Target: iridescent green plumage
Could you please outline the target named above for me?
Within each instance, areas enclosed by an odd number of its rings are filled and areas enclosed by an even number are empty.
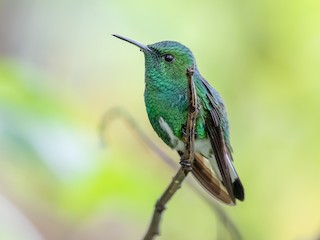
[[[229,137],[229,128],[227,116],[223,102],[217,91],[212,88],[200,74],[195,64],[195,60],[193,54],[188,48],[178,42],[170,41],[164,41],[145,46],[132,40],[116,35],[114,36],[134,44],[140,47],[144,54],[145,58],[145,91],[144,95],[147,113],[152,126],[161,139],[169,146],[179,152],[184,152],[184,145],[182,141],[187,119],[188,106],[186,69],[195,65],[195,70],[193,78],[195,84],[199,108],[198,116],[196,126],[196,131],[195,150],[199,153],[196,161],[194,174],[201,184],[215,196],[224,202],[230,204],[235,204],[235,198],[242,200],[244,199],[244,193],[242,185],[232,164],[231,147]],[[224,186],[217,190],[217,186],[211,186],[207,179],[201,174],[205,174],[206,170]],[[219,191],[223,192],[223,188],[229,197],[229,199],[222,197]],[[200,156],[209,160],[209,165],[202,160]]]

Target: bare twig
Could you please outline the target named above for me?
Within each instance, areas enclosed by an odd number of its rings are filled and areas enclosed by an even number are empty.
[[[185,148],[184,154],[181,157],[181,166],[171,183],[157,202],[156,204],[151,222],[147,232],[143,240],[152,240],[155,236],[159,234],[159,228],[161,217],[167,203],[179,188],[180,188],[183,181],[188,174],[192,169],[194,158],[194,137],[196,122],[198,112],[197,103],[197,99],[193,79],[193,74],[194,68],[187,68],[187,72],[188,86],[187,92],[189,103],[189,107],[188,112],[186,137],[184,138]]]
[[[167,203],[175,193],[181,186],[181,184],[189,172],[185,172],[185,168],[181,166],[177,173],[173,178],[171,183],[157,202],[155,206],[155,207],[152,219],[147,232],[144,238],[142,239],[146,240],[150,240],[154,239],[154,237],[160,233],[159,227],[162,214],[166,207],[165,206]]]

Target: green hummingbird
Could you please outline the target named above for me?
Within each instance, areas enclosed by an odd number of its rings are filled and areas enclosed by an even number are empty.
[[[204,188],[214,197],[226,204],[231,205],[235,205],[237,199],[244,201],[244,188],[233,165],[232,150],[229,134],[229,126],[225,106],[222,99],[219,94],[201,75],[196,66],[194,57],[192,53],[186,46],[174,41],[163,41],[148,45],[144,45],[133,40],[114,34],[113,36],[137,46],[144,53],[145,61],[145,84],[144,99],[149,120],[153,128],[158,135],[168,146],[177,151],[181,156],[185,149],[185,145],[182,140],[185,134],[189,102],[187,98],[187,81],[186,72],[187,68],[194,66],[193,80],[195,85],[198,103],[199,111],[196,123],[195,140],[194,144],[195,154],[194,164],[191,172]]]

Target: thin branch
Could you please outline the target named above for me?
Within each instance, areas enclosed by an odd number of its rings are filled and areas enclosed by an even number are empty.
[[[154,239],[156,235],[159,235],[159,227],[162,214],[166,207],[165,207],[168,202],[176,192],[180,188],[183,181],[192,169],[194,158],[194,136],[196,123],[197,113],[198,115],[197,99],[193,79],[194,68],[188,68],[187,71],[188,87],[187,92],[189,103],[188,115],[187,122],[187,128],[186,137],[184,138],[185,148],[184,154],[181,157],[181,166],[171,183],[157,202],[154,211],[152,219],[147,232],[143,240],[150,240]]]
[[[150,240],[154,239],[154,237],[160,233],[159,227],[161,218],[162,217],[162,213],[166,208],[165,206],[178,189],[181,188],[181,185],[186,176],[187,176],[188,172],[185,172],[185,168],[181,166],[178,171],[176,175],[173,178],[171,183],[157,202],[154,210],[152,219],[147,232],[144,238],[142,239],[146,240]]]

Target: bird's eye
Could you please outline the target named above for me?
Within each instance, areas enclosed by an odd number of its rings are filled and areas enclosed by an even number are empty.
[[[168,62],[172,62],[174,60],[174,56],[170,54],[167,54],[163,56],[163,59]]]

